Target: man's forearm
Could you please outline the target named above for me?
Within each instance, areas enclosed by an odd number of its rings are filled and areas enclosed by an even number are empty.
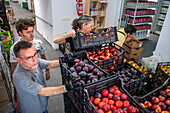
[[[48,69],[58,67],[60,66],[59,60],[52,60],[51,62],[50,60],[48,67],[47,66]]]
[[[38,94],[42,95],[43,96],[51,96],[60,94],[65,93],[67,92],[64,87],[64,85],[60,85],[62,86],[52,87],[44,87],[40,90]]]

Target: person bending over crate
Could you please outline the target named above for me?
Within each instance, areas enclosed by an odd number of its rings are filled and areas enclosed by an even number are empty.
[[[18,62],[17,66],[13,74],[13,80],[17,93],[18,102],[19,110],[22,113],[48,113],[46,109],[47,108],[48,100],[48,96],[56,95],[60,94],[65,93],[72,90],[74,85],[75,88],[77,83],[78,83],[78,79],[74,78],[73,80],[72,78],[72,82],[68,82],[68,84],[62,85],[61,86],[47,87],[43,76],[43,69],[48,69],[52,68],[59,67],[59,60],[55,60],[49,61],[42,59],[38,58],[38,55],[36,50],[32,43],[31,43],[27,41],[18,41],[14,46],[13,50],[16,57],[16,61]]]
[[[134,40],[133,34],[134,35],[136,33],[136,29],[135,26],[131,25],[127,25],[127,27],[123,28],[118,28],[117,31],[118,41],[116,42],[115,43],[122,47],[122,46],[124,42],[128,42],[132,40]]]
[[[72,31],[65,34],[60,35],[56,37],[53,41],[53,42],[57,44],[60,44],[66,41],[64,40],[69,37],[76,37],[76,32],[81,32],[88,35],[96,33],[92,31],[94,26],[93,20],[94,21],[92,17],[88,16],[84,16],[86,15],[82,16],[77,19],[77,18],[73,20],[72,25],[72,29],[73,29]],[[110,31],[110,29],[114,26],[110,25],[108,29],[102,31]]]
[[[16,41],[12,47],[10,49],[10,55],[11,71],[11,76],[14,71],[16,67],[17,63],[16,59],[15,61],[15,56],[13,50],[14,45],[19,41],[23,41],[22,40],[31,42],[35,46],[37,53],[38,51],[38,56],[42,58],[42,59],[46,59],[45,53],[45,49],[43,44],[41,40],[34,38],[34,27],[35,25],[32,19],[21,19],[17,21],[16,24],[16,29],[19,36],[21,36],[20,40]],[[46,79],[47,81],[50,77],[50,73],[48,69],[46,71]]]

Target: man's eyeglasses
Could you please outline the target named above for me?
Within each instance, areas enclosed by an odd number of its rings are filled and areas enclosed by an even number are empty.
[[[30,61],[35,57],[37,56],[37,52],[34,52],[36,53],[32,56],[31,56],[24,58],[25,60]],[[22,57],[21,59],[23,59]]]

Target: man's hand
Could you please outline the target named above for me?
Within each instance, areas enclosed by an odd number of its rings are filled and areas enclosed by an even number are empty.
[[[50,78],[50,74],[49,69],[46,69],[46,80],[49,80]]]
[[[132,38],[131,37],[127,37],[125,41],[126,42],[130,42]]]
[[[65,86],[65,90],[68,92],[75,89],[80,86],[80,81],[79,83],[80,79],[81,78],[75,77],[73,77],[72,80],[69,81],[69,83],[64,85]]]

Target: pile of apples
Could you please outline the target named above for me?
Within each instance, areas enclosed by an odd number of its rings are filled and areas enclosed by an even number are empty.
[[[117,65],[114,65],[118,62],[116,61],[121,61],[122,60],[122,56],[117,56],[121,53],[114,47],[110,47],[110,46],[103,49],[94,51],[91,51],[87,52],[87,56],[95,62],[99,61],[99,62],[104,60],[109,59],[113,57],[115,57],[113,63],[114,66],[112,66],[107,69],[104,70],[106,71],[111,70],[117,67]]]
[[[99,113],[139,113],[139,109],[135,107],[130,105],[129,101],[126,99],[128,98],[126,94],[122,94],[120,91],[118,86],[114,85],[114,86],[108,89],[109,90],[103,89],[101,93],[97,93],[94,95],[90,97],[90,101],[92,102]]]
[[[90,62],[86,59],[83,60],[79,59],[75,59],[74,62],[74,64],[70,66],[68,66],[69,71],[71,72],[74,77],[80,77],[80,82],[85,83],[83,84],[93,83],[91,82],[96,82],[100,79],[104,78],[104,73],[97,68],[96,69],[94,65],[91,65],[87,62]]]
[[[144,102],[145,103],[140,103],[141,106],[142,104],[142,106],[150,111],[152,112],[150,113],[170,113],[170,86],[168,86],[167,89],[163,90],[165,91],[160,91],[158,97],[155,96],[151,97],[151,99]]]

